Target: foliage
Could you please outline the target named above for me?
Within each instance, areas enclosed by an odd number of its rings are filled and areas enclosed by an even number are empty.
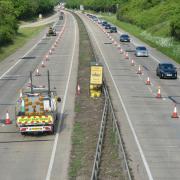
[[[116,13],[117,11],[117,18],[120,20],[130,23],[134,24],[145,30],[152,29],[157,29],[155,28],[159,27],[162,34],[163,31],[161,26],[157,26],[163,24],[167,24],[166,30],[164,32],[165,34],[162,36],[172,36],[179,40],[180,38],[180,1],[178,0],[66,0],[67,4],[65,5],[69,8],[75,8],[79,9],[80,4],[84,5],[85,9],[97,11],[95,12],[109,12]]]
[[[155,29],[154,26],[158,27],[158,25],[163,24],[167,24],[166,36],[172,36],[178,39],[180,39],[180,25],[179,21],[180,17],[180,1],[178,0],[130,0],[125,2],[124,2],[123,6],[120,6],[118,10],[117,17],[120,21],[121,20],[132,23],[138,26],[143,29],[147,30],[148,32],[148,29]]]
[[[7,42],[12,42],[14,36],[17,32],[18,27],[13,5],[10,1],[2,0],[0,2],[0,34],[0,45],[4,45]]]
[[[31,19],[38,15],[39,13],[44,14],[51,13],[53,10],[55,5],[57,4],[58,0],[0,0],[0,47],[5,45],[6,44],[13,42],[13,40],[17,33],[18,29],[18,20]]]
[[[79,9],[79,7],[81,4],[84,5],[85,9],[90,9],[96,11],[96,12],[101,11],[106,12],[104,11],[116,12],[117,4],[118,4],[120,0],[67,0],[66,6],[67,8],[71,8],[75,9],[75,8]]]

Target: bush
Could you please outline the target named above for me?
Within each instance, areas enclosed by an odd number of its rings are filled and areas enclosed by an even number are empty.
[[[171,21],[170,25],[171,27],[171,35],[173,36],[178,40],[180,40],[180,17],[176,17]]]
[[[14,12],[15,12],[13,5],[10,1],[1,0],[0,3],[0,35],[0,44],[1,46],[5,44],[13,41],[13,38],[17,32],[18,28],[18,25],[15,14]]]

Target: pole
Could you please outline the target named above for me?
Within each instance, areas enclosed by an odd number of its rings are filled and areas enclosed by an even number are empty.
[[[33,89],[32,76],[32,71],[30,71],[30,75],[31,87],[31,92],[33,95]]]

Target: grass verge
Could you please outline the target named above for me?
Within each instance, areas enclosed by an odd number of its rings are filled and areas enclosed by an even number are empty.
[[[21,48],[26,43],[32,38],[39,34],[42,30],[43,28],[44,30],[45,26],[38,26],[40,27],[27,28],[23,28],[19,30],[18,34],[15,38],[13,43],[8,45],[4,47],[1,47],[0,50],[0,61],[4,60],[4,59],[12,54],[17,51],[17,49]]]
[[[95,59],[87,31],[81,19],[76,15],[75,16],[78,22],[79,30],[80,43],[79,48],[79,56],[78,77],[78,81],[81,88],[81,94],[75,98],[75,108],[74,110],[76,114],[74,120],[74,125],[72,135],[72,147],[70,160],[69,173],[69,180],[81,179],[86,180],[90,179],[94,160],[94,158],[98,136],[104,101],[103,97],[95,99],[89,97],[89,90],[90,68],[90,62]]]
[[[178,63],[180,64],[180,58],[179,60],[180,52],[180,42],[173,39],[169,37],[161,37],[153,35],[151,33],[140,28],[135,25],[134,25],[124,22],[117,20],[116,16],[114,15],[110,15],[102,14],[102,18],[112,23],[128,32],[133,35],[150,45],[150,46],[155,48],[157,49],[168,56],[173,59]]]

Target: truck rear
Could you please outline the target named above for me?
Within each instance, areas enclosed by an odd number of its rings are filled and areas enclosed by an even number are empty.
[[[57,102],[61,100],[57,98],[57,97],[54,91],[49,94],[45,89],[41,89],[41,90],[30,92],[24,92],[22,96],[19,99],[16,106],[16,124],[19,129],[20,133],[24,135],[27,133],[44,132],[49,132],[53,134],[54,130],[55,122],[57,118]]]

